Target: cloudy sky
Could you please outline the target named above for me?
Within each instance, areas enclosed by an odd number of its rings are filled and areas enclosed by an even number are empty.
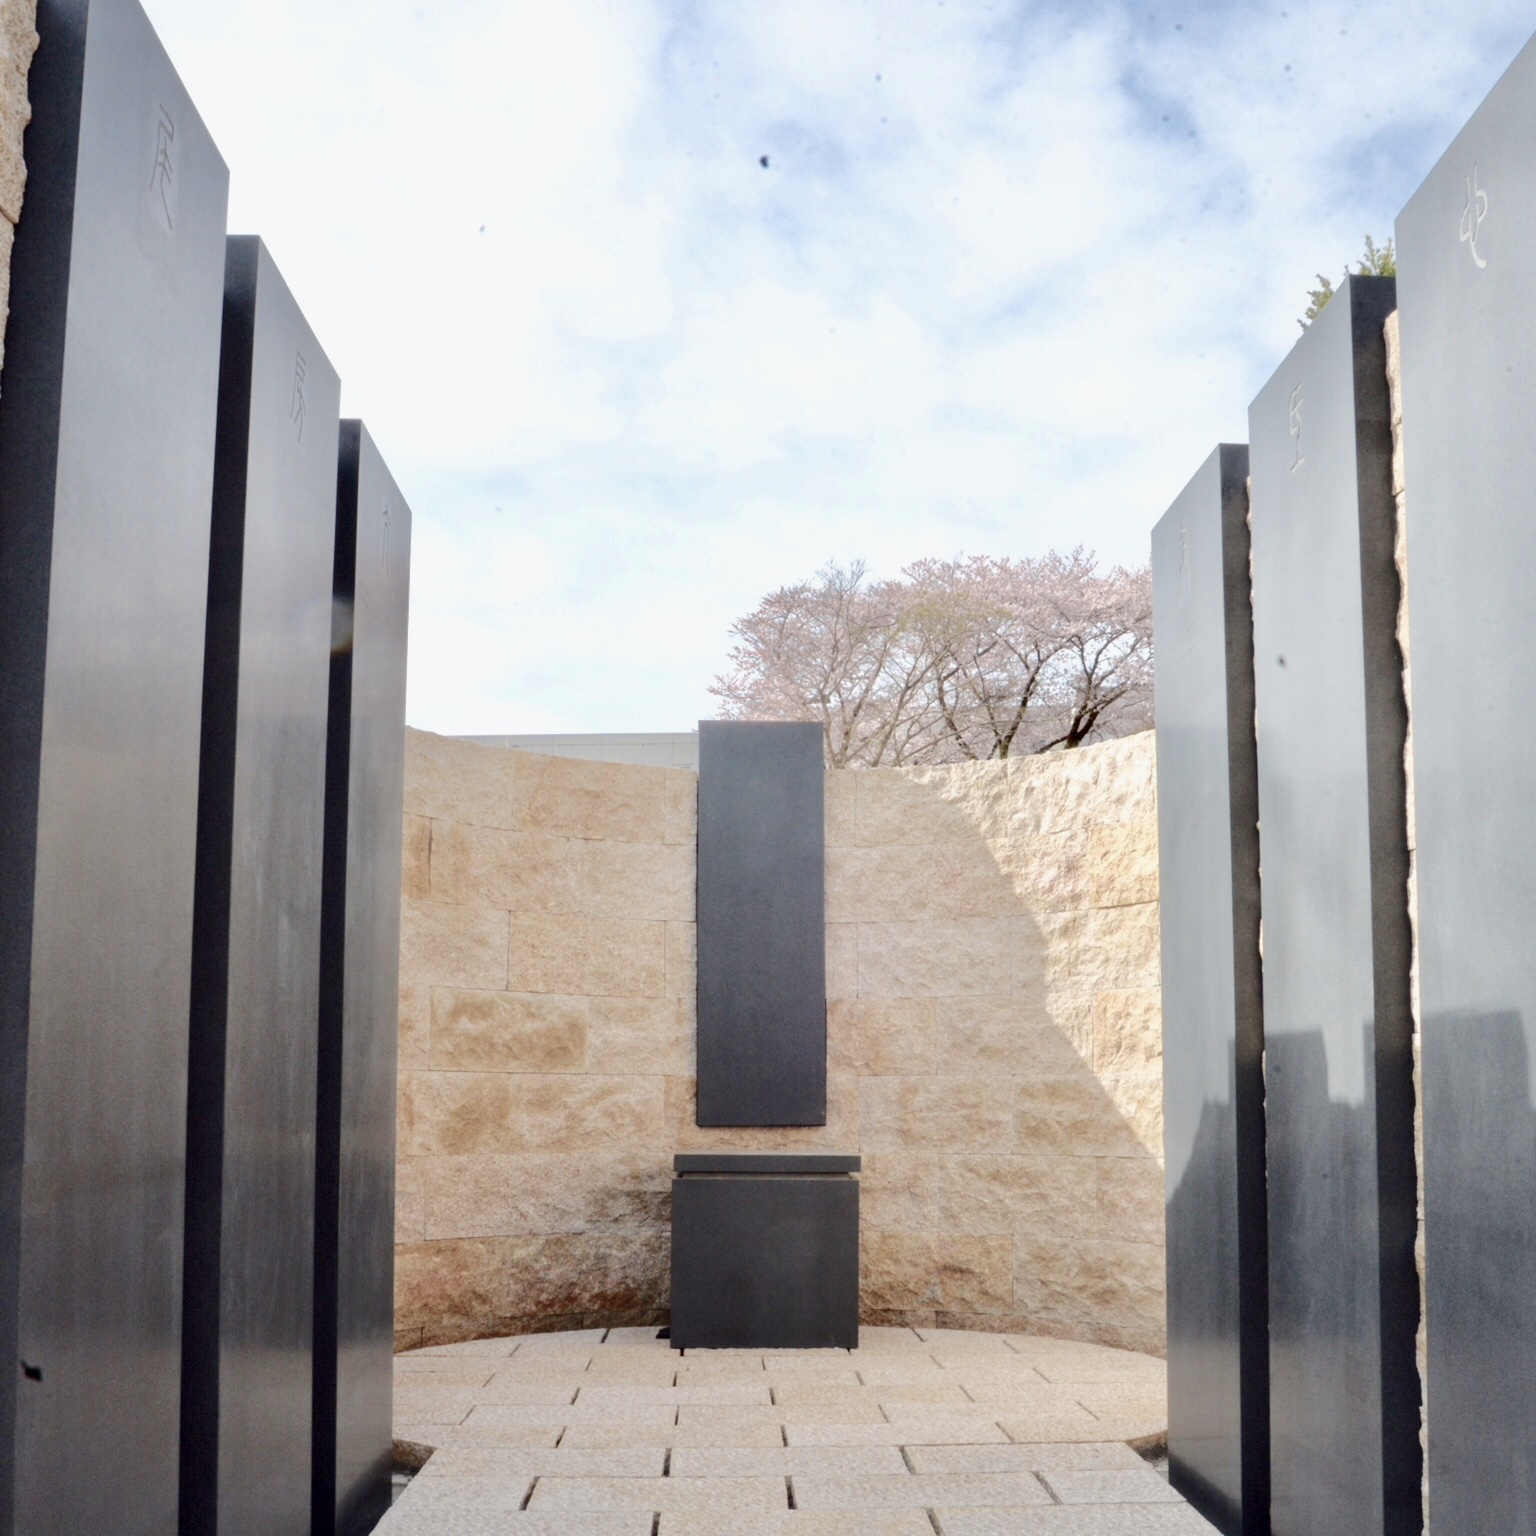
[[[1290,346],[1316,270],[1336,275],[1394,215],[1526,38],[1534,15],[1514,0],[1144,4],[1008,0],[144,0],[232,168],[231,229],[264,235],[344,379],[343,410],[367,420],[415,510],[410,722],[447,733],[680,730],[714,711],[707,684],[726,663],[729,624],[772,588],[857,556],[884,575],[921,556],[1025,555],[1083,544],[1113,563],[1145,560],[1150,526],[1217,440],[1245,438],[1246,405]]]

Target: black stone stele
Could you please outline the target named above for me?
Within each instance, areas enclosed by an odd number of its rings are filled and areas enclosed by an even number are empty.
[[[330,669],[321,979],[315,1296],[313,1536],[362,1536],[389,1509],[391,1489],[396,1050],[407,632],[411,539],[411,512],[361,422],[342,422],[334,567],[336,627]]]
[[[1536,43],[1528,44],[1407,205],[1397,222],[1406,465],[1423,1097],[1431,1530],[1438,1536],[1464,1536],[1536,1528],[1536,1109],[1536,950],[1531,943],[1536,914],[1536,801],[1531,780],[1533,725],[1521,682],[1536,662],[1536,525],[1529,505],[1536,480],[1536,313],[1530,298],[1536,271]]]
[[[176,1525],[187,1033],[203,651],[227,189],[227,169],[135,0],[41,0],[24,151],[29,181],[12,259],[0,443],[0,1532],[170,1532]]]
[[[691,1154],[674,1158],[672,1241],[671,1341],[674,1348],[856,1348],[859,1340],[859,1215],[858,1156],[730,1154]]]
[[[1276,1536],[1312,1536],[1321,1531],[1408,1536],[1421,1530],[1414,1131],[1402,662],[1396,635],[1399,603],[1384,325],[1395,304],[1392,279],[1350,278],[1250,407],[1253,587],[1263,917],[1271,1337],[1272,1522]]]
[[[1263,1031],[1260,959],[1259,854],[1246,445],[1220,445],[1153,530],[1152,561],[1158,663],[1156,694],[1167,1196],[1169,1480],[1227,1536],[1264,1536],[1269,1520],[1269,1419]]]
[[[703,1126],[786,1126],[826,1124],[826,1071],[823,732],[815,723],[704,721],[699,725],[699,792],[697,854],[697,971],[698,1125]]]
[[[248,235],[228,240],[208,596],[189,1063],[180,1536],[277,1536],[309,1529],[315,1100],[324,810],[339,381],[263,244]]]

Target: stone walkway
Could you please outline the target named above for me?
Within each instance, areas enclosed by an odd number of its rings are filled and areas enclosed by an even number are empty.
[[[859,1351],[675,1351],[651,1329],[620,1328],[478,1341],[411,1352],[396,1357],[395,1437],[431,1455],[378,1528],[379,1536],[1125,1536],[1209,1536],[1212,1530],[1126,1442],[1158,1439],[1166,1427],[1165,1365],[1155,1357],[1041,1337],[893,1328],[862,1328]]]

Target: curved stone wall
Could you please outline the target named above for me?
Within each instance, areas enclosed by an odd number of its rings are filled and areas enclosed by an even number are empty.
[[[657,1321],[666,1317],[670,1162],[674,1151],[713,1148],[829,1148],[863,1153],[863,1308],[866,1321],[1038,1331],[1155,1351],[1163,1347],[1163,1210],[1154,745],[1151,733],[1050,757],[926,769],[829,773],[827,783],[829,1119],[825,1129],[704,1131],[693,1123],[693,904],[696,777],[688,772],[540,756],[408,733],[402,972],[397,1314],[400,1346],[540,1328]]]

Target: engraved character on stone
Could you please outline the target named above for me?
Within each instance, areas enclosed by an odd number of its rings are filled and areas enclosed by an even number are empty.
[[[1486,257],[1478,250],[1478,241],[1482,224],[1487,215],[1489,203],[1487,191],[1480,186],[1478,165],[1474,163],[1472,174],[1465,179],[1467,201],[1462,214],[1460,228],[1460,241],[1468,245],[1473,262],[1479,269],[1487,267]]]
[[[1290,468],[1293,473],[1305,462],[1302,443],[1302,434],[1303,430],[1302,413],[1305,402],[1301,387],[1299,383],[1292,391],[1289,398],[1289,431],[1294,447],[1294,459]]]
[[[301,442],[307,413],[307,364],[302,352],[296,352],[294,377],[290,419],[296,426],[296,441]]]
[[[173,150],[176,134],[175,122],[162,104],[158,110],[156,126],[157,136],[153,167],[148,190],[158,198],[158,210],[168,231],[173,230],[175,217],[174,203],[176,188]]]

